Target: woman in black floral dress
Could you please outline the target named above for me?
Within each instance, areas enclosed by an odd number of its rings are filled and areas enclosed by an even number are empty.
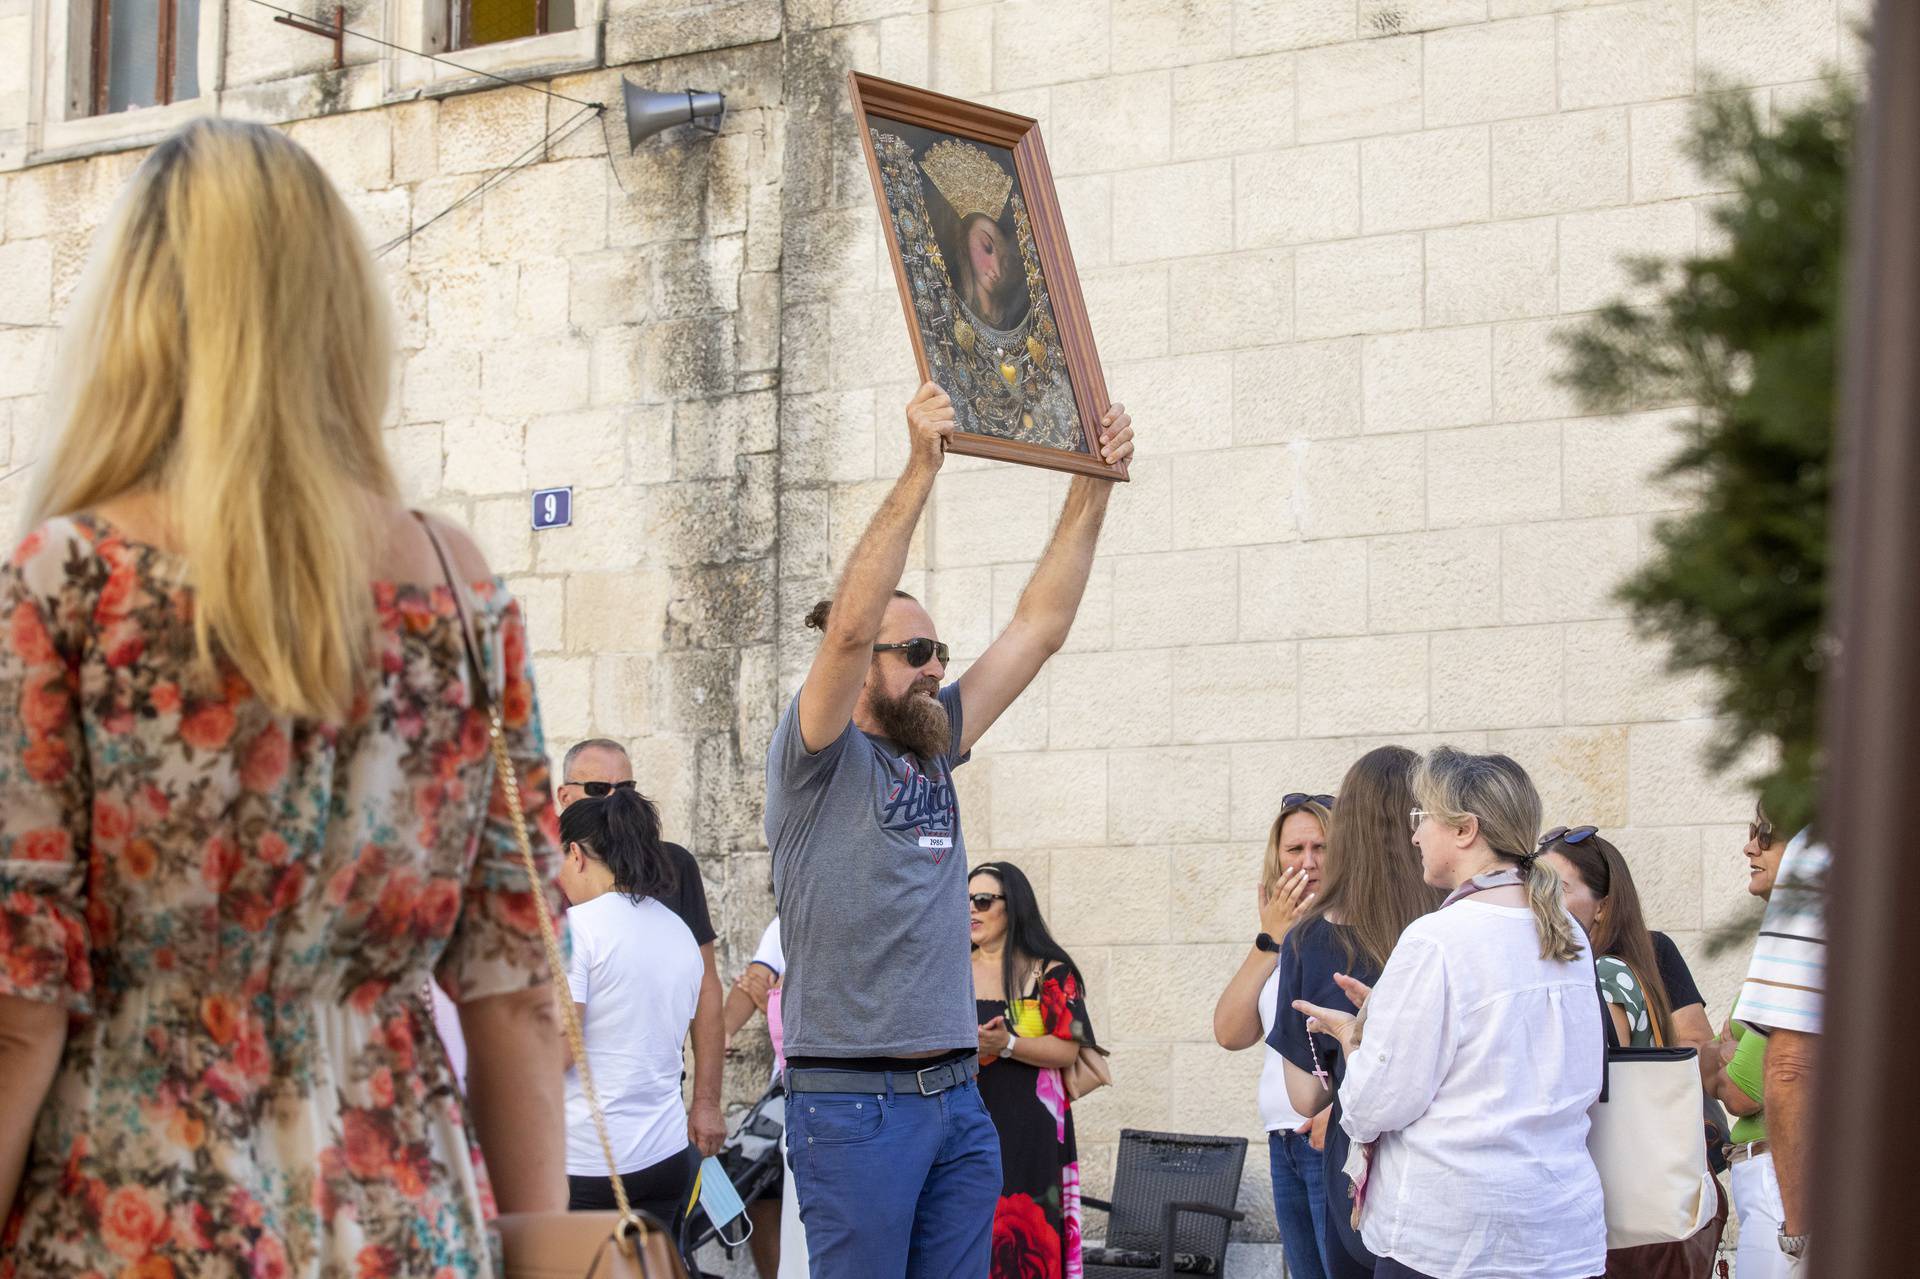
[[[997,862],[976,867],[968,881],[981,1064],[979,1088],[1000,1136],[1004,1182],[993,1223],[992,1279],[1077,1279],[1082,1273],[1080,1184],[1072,1117],[1062,1072],[1074,1062],[1081,1044],[1093,1042],[1080,975],[1068,954],[1051,938],[1026,875],[1011,863]]]

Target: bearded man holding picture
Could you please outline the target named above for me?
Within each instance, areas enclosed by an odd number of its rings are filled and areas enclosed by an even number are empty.
[[[910,460],[856,547],[833,599],[816,606],[807,622],[823,635],[805,683],[779,722],[769,749],[765,821],[788,965],[783,987],[789,1151],[815,1279],[900,1275],[928,1279],[985,1276],[1002,1173],[997,1137],[976,1086],[979,1047],[966,926],[966,855],[952,773],[1066,640],[1085,587],[1112,488],[1107,480],[1075,476],[1054,534],[1005,630],[954,684],[943,686],[948,654],[925,607],[898,589],[911,539],[954,431],[955,411],[946,394],[929,382],[907,406]],[[1131,419],[1115,404],[1101,421],[1101,459],[1123,464],[1133,453]]]

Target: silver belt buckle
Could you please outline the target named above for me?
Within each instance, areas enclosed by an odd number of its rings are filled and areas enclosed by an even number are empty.
[[[944,1069],[949,1063],[943,1063],[935,1066],[920,1069],[915,1072],[916,1087],[920,1095],[925,1096],[936,1095],[947,1087],[951,1087],[950,1083],[942,1087],[929,1091],[924,1080],[925,1074],[931,1071]]]

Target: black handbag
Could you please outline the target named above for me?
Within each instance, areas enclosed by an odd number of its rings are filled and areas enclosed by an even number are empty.
[[[1723,1106],[1714,1096],[1708,1094],[1703,1097],[1703,1120],[1709,1168],[1716,1176],[1724,1173],[1729,1169],[1730,1122]]]

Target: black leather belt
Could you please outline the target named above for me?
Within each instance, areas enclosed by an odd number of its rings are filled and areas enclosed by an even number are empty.
[[[979,1068],[977,1057],[971,1054],[961,1059],[935,1065],[916,1071],[870,1071],[805,1068],[789,1069],[783,1076],[788,1093],[903,1093],[931,1096],[965,1084],[977,1076]]]

